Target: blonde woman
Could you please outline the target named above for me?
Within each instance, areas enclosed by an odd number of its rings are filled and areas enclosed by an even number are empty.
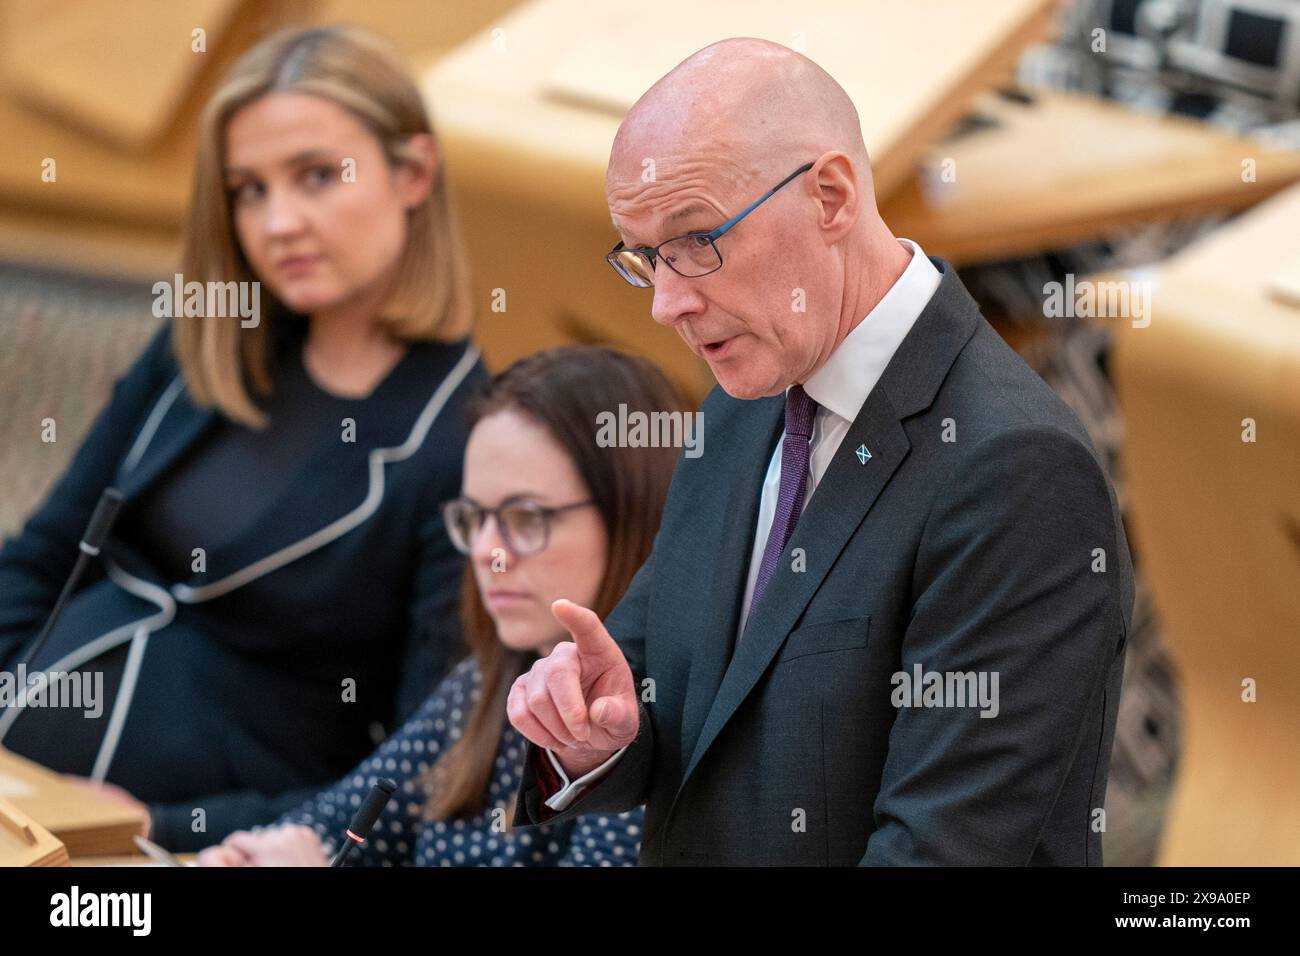
[[[421,99],[398,54],[373,36],[349,27],[276,33],[235,64],[205,109],[180,280],[185,284],[233,283],[257,314],[174,315],[121,380],[66,473],[19,534],[0,548],[0,668],[24,661],[77,555],[79,537],[103,488],[117,487],[125,500],[109,539],[29,668],[81,673],[104,682],[101,710],[23,707],[0,711],[0,745],[93,784],[149,814],[153,838],[172,849],[202,848],[234,830],[267,822],[349,768],[416,708],[461,656],[456,610],[460,562],[443,526],[438,503],[458,493],[466,433],[464,403],[486,375],[473,344],[466,264],[450,207],[438,143]]]

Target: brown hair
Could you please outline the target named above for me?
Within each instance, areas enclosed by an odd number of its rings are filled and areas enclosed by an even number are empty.
[[[394,168],[408,159],[408,141],[413,135],[434,133],[423,102],[399,52],[377,36],[350,25],[278,31],[249,50],[236,62],[206,105],[200,124],[198,155],[184,236],[182,267],[185,282],[250,282],[256,279],[238,244],[223,175],[225,125],[235,111],[264,95],[277,92],[305,93],[328,99],[348,110],[371,130]],[[450,341],[469,335],[472,319],[469,266],[453,212],[440,160],[428,198],[408,213],[406,243],[391,294],[378,317],[400,339]],[[252,327],[179,314],[174,320],[174,350],[195,404],[216,407],[228,417],[256,428],[267,420],[249,392],[264,397],[272,392],[270,324],[282,321],[291,311],[265,288],[264,320]]]
[[[521,359],[492,380],[469,405],[470,427],[492,413],[507,409],[523,413],[543,425],[571,457],[606,527],[608,542],[604,572],[592,609],[603,619],[613,610],[651,550],[679,450],[668,447],[600,447],[597,442],[597,416],[602,412],[617,413],[621,402],[631,412],[688,411],[688,405],[652,363],[600,346],[575,346],[552,349]],[[481,691],[460,739],[442,754],[426,775],[431,797],[425,809],[426,818],[442,820],[479,811],[483,806],[506,719],[506,700],[512,683],[530,668],[537,654],[508,650],[499,640],[467,563],[461,589],[461,621],[471,655],[478,661]],[[507,822],[513,815],[513,803],[506,815]]]

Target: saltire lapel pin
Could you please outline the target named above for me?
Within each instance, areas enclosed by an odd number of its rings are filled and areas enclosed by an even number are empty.
[[[867,448],[864,443],[857,448],[855,453],[861,465],[865,465],[868,460],[872,458],[872,454]]]

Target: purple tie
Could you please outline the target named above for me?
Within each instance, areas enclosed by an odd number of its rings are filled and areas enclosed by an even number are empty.
[[[750,605],[750,615],[761,598],[780,561],[801,513],[809,462],[809,444],[817,403],[807,395],[802,386],[796,384],[788,390],[786,398],[779,492],[776,513],[766,543]]]

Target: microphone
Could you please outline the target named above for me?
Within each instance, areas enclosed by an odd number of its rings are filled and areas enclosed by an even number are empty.
[[[341,867],[356,847],[364,844],[371,829],[387,805],[396,789],[396,783],[390,778],[380,778],[354,816],[349,827],[343,844],[331,863],[331,867]]]
[[[96,505],[79,546],[79,551],[75,565],[42,629],[32,643],[27,653],[20,658],[17,667],[26,668],[35,658],[47,639],[78,583],[90,558],[99,554],[123,501],[121,493],[115,488],[109,487],[104,490]]]

